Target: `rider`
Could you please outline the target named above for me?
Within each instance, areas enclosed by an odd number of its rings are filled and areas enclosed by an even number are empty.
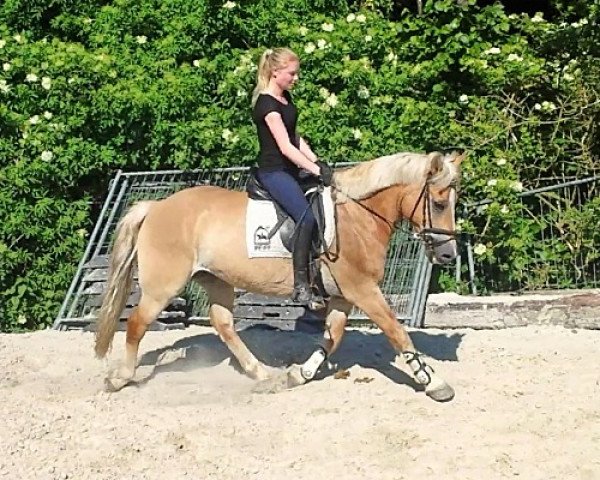
[[[296,133],[297,111],[289,91],[298,80],[299,66],[299,57],[287,47],[264,50],[258,65],[257,83],[254,89],[252,100],[253,109],[252,118],[257,127],[260,150],[258,162],[257,178],[273,198],[296,222],[296,237],[293,248],[294,289],[292,295],[292,299],[309,307],[322,306],[324,302],[321,296],[311,290],[309,276],[310,251],[316,220],[299,184],[299,174],[302,169],[318,177],[323,184],[330,185],[332,173],[328,165],[320,161],[303,138]]]

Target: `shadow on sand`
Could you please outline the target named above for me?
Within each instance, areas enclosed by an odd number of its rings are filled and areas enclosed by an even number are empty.
[[[321,379],[331,375],[338,370],[345,370],[357,365],[362,367],[375,369],[396,383],[410,386],[416,390],[422,389],[411,377],[394,365],[397,356],[384,334],[376,330],[348,330],[339,349],[330,359],[334,369],[322,368],[315,380]],[[241,372],[239,364],[216,334],[207,333],[182,339],[169,346],[147,352],[140,359],[139,366],[155,366],[151,374],[137,382],[138,385],[146,383],[156,376],[164,372],[181,372],[215,366],[229,359],[234,368]],[[292,364],[304,362],[320,343],[322,336],[255,326],[238,332],[242,340],[260,361],[269,367],[282,369]],[[457,350],[462,340],[463,334],[451,332],[447,333],[429,333],[425,331],[412,331],[410,335],[418,351],[436,360],[445,361],[457,361]]]

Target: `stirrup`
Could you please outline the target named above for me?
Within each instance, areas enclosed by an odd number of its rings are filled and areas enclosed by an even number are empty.
[[[326,303],[324,299],[319,295],[314,293],[310,287],[304,286],[298,286],[294,288],[291,299],[295,302],[300,303],[306,306],[310,310],[318,310],[322,309],[326,307]]]

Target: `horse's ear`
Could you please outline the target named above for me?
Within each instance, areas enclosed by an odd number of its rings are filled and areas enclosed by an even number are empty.
[[[460,152],[456,152],[456,151],[452,153],[452,156],[451,163],[455,164],[458,168],[462,162],[462,161],[466,159],[467,155],[466,151]]]
[[[431,177],[442,171],[444,167],[444,155],[438,152],[433,152],[428,155],[431,161],[430,165],[430,169],[429,173]]]

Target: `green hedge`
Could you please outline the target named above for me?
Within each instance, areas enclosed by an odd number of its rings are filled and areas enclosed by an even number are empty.
[[[598,172],[599,59],[598,2],[554,2],[546,17],[507,13],[500,4],[482,7],[473,2],[427,1],[422,16],[391,1],[290,0],[204,1],[178,0],[56,1],[6,0],[0,8],[0,328],[4,331],[39,328],[51,324],[70,281],[110,178],[117,169],[191,168],[252,164],[258,147],[250,117],[249,96],[254,84],[256,60],[264,47],[286,45],[302,56],[302,79],[294,94],[301,113],[300,128],[320,156],[334,162],[365,159],[402,150],[431,150],[459,146],[470,151],[461,192],[467,202],[489,197],[496,201],[484,216],[494,216],[493,226],[478,240],[493,259],[495,246],[503,245],[502,262],[508,272],[525,252],[508,246],[511,216],[501,213],[517,206],[515,186],[535,187],[543,178],[568,178]],[[481,217],[465,221],[463,229],[480,232]]]

